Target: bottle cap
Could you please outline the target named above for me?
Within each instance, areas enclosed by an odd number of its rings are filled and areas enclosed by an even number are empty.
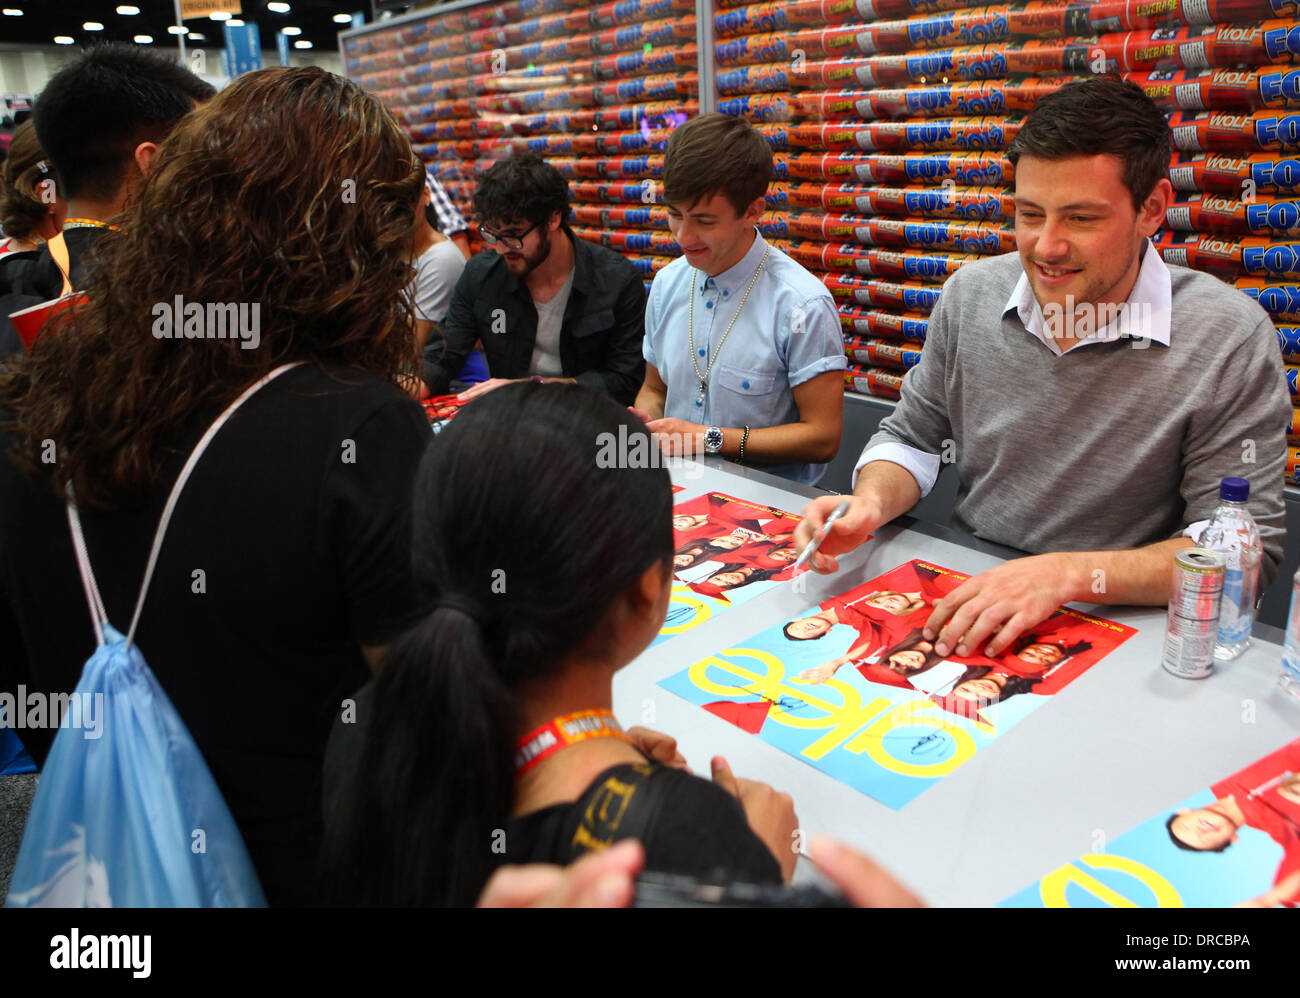
[[[1235,477],[1228,477],[1221,480],[1220,496],[1222,500],[1233,502],[1243,502],[1248,498],[1250,491],[1249,481]]]

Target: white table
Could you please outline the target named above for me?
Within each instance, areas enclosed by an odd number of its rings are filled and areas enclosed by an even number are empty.
[[[782,585],[645,652],[614,678],[614,710],[626,724],[643,724],[673,734],[695,773],[708,776],[710,757],[722,753],[738,775],[762,780],[792,794],[804,833],[826,833],[875,857],[933,905],[992,906],[1060,865],[1110,842],[1150,817],[1300,735],[1300,706],[1276,688],[1281,650],[1278,630],[1259,626],[1251,649],[1204,681],[1179,680],[1160,667],[1165,619],[1164,608],[1099,607],[1096,614],[1138,628],[1135,635],[983,751],[896,812],[661,688],[656,683],[713,652],[731,647],[775,623],[915,557],[974,575],[1014,554],[951,529],[902,518],[841,562],[841,572],[829,577],[811,575],[802,595]],[[729,463],[711,461],[674,468],[674,483],[685,487],[674,503],[714,490],[798,513],[811,497],[825,493]],[[810,865],[801,861],[797,882],[811,876]]]

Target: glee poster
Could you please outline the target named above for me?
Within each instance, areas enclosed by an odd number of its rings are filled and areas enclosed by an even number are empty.
[[[688,500],[674,507],[674,582],[665,624],[654,643],[659,643],[703,623],[735,604],[742,603],[790,578],[798,554],[793,545],[793,534],[801,517],[776,508],[760,505],[715,492]]]
[[[1106,851],[1086,855],[1049,873],[1039,881],[1002,902],[1002,907],[1294,907],[1300,903],[1300,738],[1121,835]]]
[[[1064,608],[1022,636],[1002,655],[937,656],[922,630],[935,602],[959,586],[969,576],[921,561],[911,561],[754,636],[739,647],[723,650],[660,682],[661,686],[896,810],[973,756],[1136,632],[1130,627]]]
[[[434,433],[440,432],[464,405],[457,395],[451,394],[427,398],[421,402]]]

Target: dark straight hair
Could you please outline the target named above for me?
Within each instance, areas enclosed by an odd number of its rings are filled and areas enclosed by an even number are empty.
[[[165,54],[122,42],[108,42],[89,47],[79,58],[53,76],[37,99],[32,117],[41,143],[59,172],[66,197],[113,198],[124,181],[135,147],[145,141],[161,143],[185,114],[217,93],[213,87]]]
[[[1168,176],[1172,146],[1172,134],[1164,114],[1137,84],[1112,76],[1102,76],[1069,84],[1042,98],[1024,119],[1005,156],[1014,166],[1023,154],[1050,161],[1107,154],[1117,157],[1122,165],[1124,183],[1129,190],[1135,210],[1139,211],[1159,180]]]
[[[738,216],[742,216],[754,201],[764,196],[774,175],[773,153],[768,141],[745,119],[711,111],[689,120],[673,131],[666,146],[663,179],[663,197],[665,203],[681,211],[688,211],[701,200],[717,193],[724,194]]]
[[[568,654],[605,643],[607,611],[649,568],[672,560],[671,482],[663,467],[613,467],[597,459],[607,438],[647,433],[641,421],[600,393],[575,385],[522,383],[503,387],[468,406],[435,438],[417,471],[413,507],[413,569],[427,609],[422,619],[394,642],[377,678],[362,747],[334,802],[323,853],[326,902],[351,905],[472,905],[494,866],[504,858],[491,848],[512,813],[520,686],[543,684],[558,673]]]

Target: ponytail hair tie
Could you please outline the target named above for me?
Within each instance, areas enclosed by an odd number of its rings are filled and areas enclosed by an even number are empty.
[[[485,615],[480,606],[472,599],[461,594],[452,593],[443,596],[435,603],[434,610],[450,610],[458,613],[470,619],[481,629],[485,626]]]

